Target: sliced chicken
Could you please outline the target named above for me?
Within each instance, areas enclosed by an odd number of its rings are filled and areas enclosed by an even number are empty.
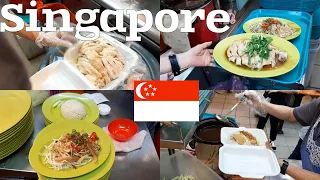
[[[274,68],[277,64],[279,62],[285,62],[288,58],[288,56],[286,52],[282,52],[278,49],[275,47],[269,44],[268,46],[271,51],[269,53],[269,58],[267,59],[262,59],[258,54],[254,54],[251,58],[249,55],[246,51],[249,40],[236,40],[231,44],[226,53],[229,61],[234,63],[239,66],[244,65],[252,69],[262,70],[263,66],[270,65]]]

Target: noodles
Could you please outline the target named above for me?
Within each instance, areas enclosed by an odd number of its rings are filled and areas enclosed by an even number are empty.
[[[91,133],[90,138],[87,133],[81,132],[82,133],[73,130],[71,134],[66,134],[57,139],[53,138],[53,142],[48,145],[49,146],[44,146],[47,152],[39,155],[44,157],[44,164],[48,164],[54,169],[58,171],[66,169],[75,168],[86,165],[92,161],[97,162],[97,157],[100,150],[100,146],[98,143],[98,138],[95,132]]]
[[[253,33],[263,33],[268,34],[275,35],[279,37],[284,38],[291,36],[297,31],[286,23],[282,21],[276,20],[278,19],[268,18],[256,24],[250,26],[250,31]]]

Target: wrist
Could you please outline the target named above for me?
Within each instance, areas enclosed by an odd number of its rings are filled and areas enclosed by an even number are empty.
[[[182,53],[175,55],[177,56],[177,60],[179,65],[181,69],[185,69],[191,67],[192,65],[190,59],[187,55],[186,53]]]

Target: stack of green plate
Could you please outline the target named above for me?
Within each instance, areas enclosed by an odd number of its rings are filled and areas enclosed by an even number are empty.
[[[47,180],[57,179],[62,180],[66,179],[87,180],[106,180],[109,178],[110,174],[115,158],[115,149],[111,139],[108,134],[104,132],[101,128],[96,125],[82,121],[75,123],[71,120],[67,120],[60,123],[54,123],[49,126],[45,127],[37,136],[34,141],[34,143],[29,153],[29,161],[34,170],[38,173],[39,179]],[[46,152],[45,146],[49,145],[53,140],[53,138],[59,138],[63,134],[70,133],[74,129],[78,131],[78,132],[83,131],[88,133],[95,132],[99,138],[99,143],[101,148],[99,153],[97,162],[91,162],[88,164],[78,167],[75,169],[67,169],[59,171],[52,169],[50,165],[44,163],[44,157],[40,155]]]
[[[57,94],[50,97],[44,102],[42,106],[42,110],[44,117],[44,122],[46,126],[52,123],[61,122],[68,119],[65,119],[62,115],[60,108],[64,101],[73,99],[78,101],[84,105],[87,114],[86,117],[79,121],[84,121],[90,123],[98,124],[99,122],[99,109],[98,107],[93,100],[89,99],[89,98],[79,94],[71,93],[60,93],[62,94]]]
[[[31,96],[25,91],[0,91],[0,160],[10,155],[20,148],[24,143],[28,140],[32,133],[34,128],[34,121],[33,116]]]

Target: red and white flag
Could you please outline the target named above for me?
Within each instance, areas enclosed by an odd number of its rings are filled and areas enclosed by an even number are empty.
[[[199,85],[198,81],[135,81],[134,110],[134,120],[137,121],[199,121]]]

